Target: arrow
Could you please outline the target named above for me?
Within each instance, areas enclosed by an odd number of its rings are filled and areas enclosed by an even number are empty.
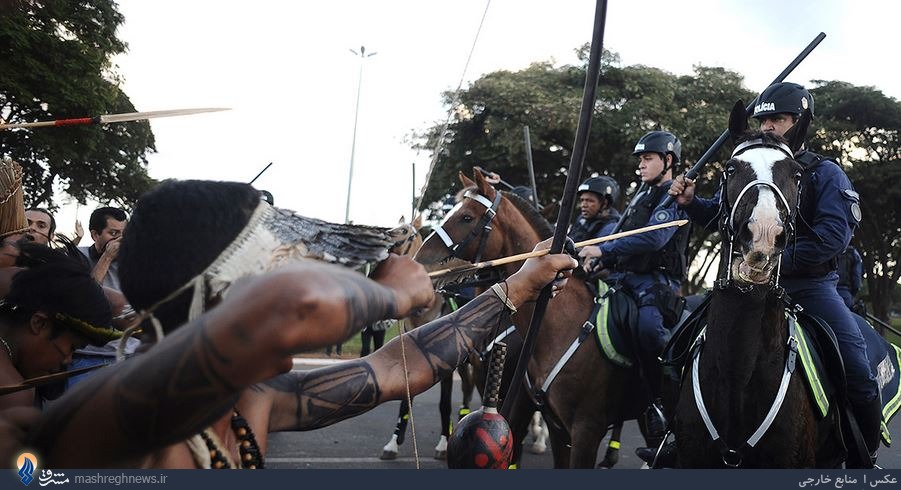
[[[67,379],[74,376],[81,374],[106,366],[108,364],[99,364],[90,366],[33,378],[27,379],[18,384],[14,385],[0,386],[0,396],[6,395],[48,384]]]
[[[119,114],[111,114],[89,117],[25,123],[0,124],[0,130],[26,128],[57,126],[89,125],[144,120],[155,118],[179,116],[230,110],[229,108],[191,108],[189,109],[182,109],[127,113]]]
[[[429,277],[439,277],[444,275],[453,273],[457,274],[506,264],[525,260],[529,258],[538,257],[549,254],[549,249],[544,250],[533,251],[487,261],[459,266],[435,271],[429,273]],[[593,245],[629,236],[674,226],[683,226],[689,222],[683,219],[658,224],[636,229],[578,242],[574,244],[574,248],[581,248],[586,246]]]

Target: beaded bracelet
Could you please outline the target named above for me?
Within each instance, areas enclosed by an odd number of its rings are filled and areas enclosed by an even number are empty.
[[[511,314],[516,314],[517,310],[514,304],[510,300],[506,292],[502,288],[500,283],[496,283],[490,288],[496,295],[501,301],[508,310],[510,310]]]

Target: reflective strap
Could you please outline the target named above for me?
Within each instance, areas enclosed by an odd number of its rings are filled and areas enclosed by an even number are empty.
[[[547,393],[552,382],[575,352],[587,336],[585,335],[581,335],[577,338],[576,338],[548,375],[541,388],[543,392]],[[594,325],[589,322],[585,322],[590,326],[592,331],[594,329]]]
[[[470,191],[466,191],[463,197],[472,199],[478,202],[484,206],[488,209],[493,211],[494,206],[492,202],[485,197],[477,193]]]
[[[515,330],[515,326],[511,325],[510,327],[500,334],[487,345],[484,352],[490,352],[495,344],[503,340],[507,336]]]
[[[762,139],[754,139],[743,142],[736,147],[731,155],[731,159],[735,157],[746,150],[757,147],[764,148],[777,149],[782,151],[786,155],[788,159],[794,159],[794,156],[790,148],[785,143],[771,142],[766,142]]]
[[[698,372],[698,369],[701,347],[699,347],[694,356],[692,367],[692,385],[696,406],[709,433],[714,442],[720,438],[718,433],[714,426],[704,403],[700,388]]]
[[[752,447],[760,440],[771,425],[783,404],[791,377],[791,371],[789,367],[794,362],[793,358],[796,354],[793,349],[797,349],[796,330],[796,322],[794,317],[790,316],[788,320],[789,328],[788,348],[790,349],[787,359],[779,389],[776,398],[767,415],[761,425],[748,441],[747,444]],[[794,347],[791,343],[795,343]]]
[[[454,243],[447,233],[442,227],[439,227],[434,230],[433,234],[435,234],[439,236],[447,248],[453,250],[454,248]]]
[[[884,406],[883,409],[883,420],[889,421],[895,414],[901,405],[901,382],[899,382],[898,389]],[[898,364],[901,365],[901,349],[893,344],[890,344],[893,349]]]
[[[824,417],[828,414],[829,406],[829,400],[825,393],[810,352],[810,346],[803,328],[799,328],[797,332],[799,340],[798,347],[799,354],[806,378],[822,417]]]

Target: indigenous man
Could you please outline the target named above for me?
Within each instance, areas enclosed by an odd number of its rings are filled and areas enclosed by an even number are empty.
[[[347,269],[310,260],[279,264],[279,260],[298,252],[301,247],[279,240],[290,224],[248,184],[190,181],[165,183],[139,200],[122,247],[120,270],[124,292],[138,311],[154,312],[158,335],[169,334],[147,352],[124,362],[121,368],[100,373],[53,404],[33,439],[49,467],[134,466],[176,468],[262,467],[269,432],[316,429],[362,413],[388,400],[406,395],[405,371],[411,394],[420,393],[453,371],[472,347],[487,338],[498,323],[508,322],[512,309],[534,298],[558,273],[578,265],[570,256],[550,255],[527,261],[517,273],[456,312],[397,338],[367,357],[305,372],[290,372],[293,354],[341,342],[377,320],[406,317],[413,309],[427,306],[435,294],[423,268],[408,258],[390,255],[374,272],[371,279]],[[211,311],[185,326],[179,326],[188,318],[216,305]],[[401,341],[405,342],[406,363],[401,362]]]

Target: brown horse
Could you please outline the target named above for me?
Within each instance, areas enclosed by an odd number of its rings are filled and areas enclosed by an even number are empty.
[[[647,404],[644,392],[633,387],[640,386],[637,370],[619,367],[602,355],[595,342],[590,341],[579,346],[538,400],[548,423],[555,468],[594,468],[599,445],[609,425],[623,420],[634,419]],[[529,251],[540,241],[551,236],[553,231],[551,225],[528,203],[514,194],[496,191],[476,169],[473,181],[460,173],[460,178],[465,188],[456,208],[449,213],[441,227],[428,237],[415,258],[423,264],[443,264],[455,258],[469,261],[488,260]],[[542,387],[554,367],[582,332],[582,328],[591,313],[594,296],[583,281],[571,280],[566,288],[549,303],[534,355],[527,368],[531,386]],[[532,413],[528,397],[520,397],[525,403],[513,410],[510,423],[516,441],[521,442]],[[521,337],[525,338],[533,308],[528,304],[522,306],[514,316],[513,321]],[[509,275],[517,271],[521,264],[511,264],[503,268],[503,274]]]
[[[721,190],[723,203],[721,229],[727,252],[723,255],[716,289],[712,292],[705,330],[683,372],[685,376],[674,418],[679,466],[695,468],[778,468],[835,467],[842,462],[843,451],[833,406],[826,418],[820,419],[796,363],[800,364],[796,340],[801,336],[792,316],[786,317],[786,303],[779,285],[779,263],[791,234],[799,196],[800,165],[793,159],[807,129],[804,117],[784,140],[767,133],[744,134],[727,165]],[[748,126],[743,104],[737,104],[729,124],[732,135],[743,135]]]

